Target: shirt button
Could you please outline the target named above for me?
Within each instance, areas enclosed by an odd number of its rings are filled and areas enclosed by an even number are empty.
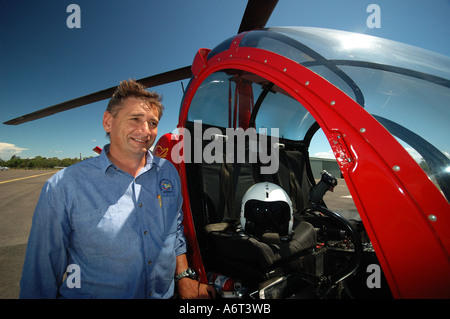
[[[141,203],[140,202],[139,207],[142,207],[144,205]]]
[[[148,265],[152,265],[150,264],[152,263],[150,259],[148,262]]]
[[[144,235],[147,235],[148,232],[146,231],[144,231]]]
[[[152,294],[151,290],[148,294],[150,297]]]

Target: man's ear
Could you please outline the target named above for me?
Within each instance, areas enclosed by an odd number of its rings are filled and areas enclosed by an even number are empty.
[[[103,117],[103,126],[106,133],[110,133],[111,129],[113,116],[112,115],[109,111],[105,111]]]

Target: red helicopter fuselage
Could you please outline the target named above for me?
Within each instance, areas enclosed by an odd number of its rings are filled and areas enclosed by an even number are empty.
[[[393,296],[399,298],[448,298],[450,294],[450,262],[449,258],[450,244],[450,206],[443,193],[386,127],[385,123],[364,108],[358,98],[358,94],[365,95],[364,91],[354,90],[355,96],[351,96],[329,78],[321,75],[310,67],[315,61],[333,71],[345,62],[330,62],[330,58],[320,61],[310,52],[312,47],[302,44],[287,43],[290,48],[300,51],[286,58],[278,50],[270,50],[270,43],[263,48],[254,43],[265,37],[264,32],[279,32],[262,30],[242,33],[220,45],[218,50],[199,49],[192,66],[193,76],[185,92],[180,111],[178,129],[186,129],[193,120],[189,113],[193,102],[210,76],[222,72],[239,77],[241,82],[250,83],[253,78],[242,74],[250,75],[274,84],[282,92],[298,102],[315,120],[327,138],[372,244]],[[156,146],[155,152],[172,160],[177,167],[183,184],[185,231],[189,244],[191,261],[203,282],[207,281],[204,263],[199,245],[193,216],[196,212],[191,211],[190,198],[198,195],[189,193],[186,164],[183,160],[171,158],[170,153],[174,146],[184,140],[171,134],[162,138]],[[229,104],[228,127],[245,129],[254,126],[253,110],[255,99],[245,85],[237,86],[227,97],[235,100]],[[373,69],[378,70],[380,65],[369,61],[366,65],[358,64],[370,73]],[[349,75],[351,85],[358,86],[358,79]],[[304,54],[304,61],[295,60],[292,56],[300,56]],[[306,39],[311,40],[306,37],[308,30],[299,30]],[[381,72],[392,72],[396,70],[387,68]],[[203,110],[214,114],[214,108]],[[281,40],[294,41],[283,36]]]

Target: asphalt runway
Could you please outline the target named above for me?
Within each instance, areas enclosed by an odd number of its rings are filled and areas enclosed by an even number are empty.
[[[31,221],[35,206],[38,200],[41,189],[46,180],[54,174],[57,170],[6,170],[0,172],[0,299],[17,299],[19,292],[19,284],[28,237],[31,225]]]
[[[0,171],[0,299],[17,299],[19,294],[19,285],[29,232],[31,227],[31,222],[35,206],[38,200],[42,187],[47,179],[57,172],[56,170],[7,170],[5,171]],[[339,179],[338,183],[333,192],[327,192],[324,198],[329,208],[341,213],[345,217],[349,219],[358,217],[356,209],[343,179]]]

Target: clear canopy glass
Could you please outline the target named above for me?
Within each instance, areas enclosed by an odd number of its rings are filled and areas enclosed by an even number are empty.
[[[240,42],[240,47],[252,47],[273,52],[292,60],[308,68],[336,86],[363,107],[392,134],[418,163],[449,200],[450,196],[450,94],[450,58],[430,51],[393,41],[366,35],[334,30],[314,28],[283,28],[279,27],[253,31],[247,33]],[[273,92],[282,94],[267,94],[255,118],[255,127],[280,127],[280,137],[295,140],[302,140],[314,121],[308,111],[298,102],[281,90],[276,90],[276,83]],[[212,75],[204,82],[194,98],[189,115],[191,119],[200,116],[206,117],[213,125],[226,126],[231,78],[222,72]],[[220,52],[228,49],[231,39],[227,39],[210,52],[208,59]],[[261,79],[260,83],[253,82],[253,90],[256,100],[266,83]]]

